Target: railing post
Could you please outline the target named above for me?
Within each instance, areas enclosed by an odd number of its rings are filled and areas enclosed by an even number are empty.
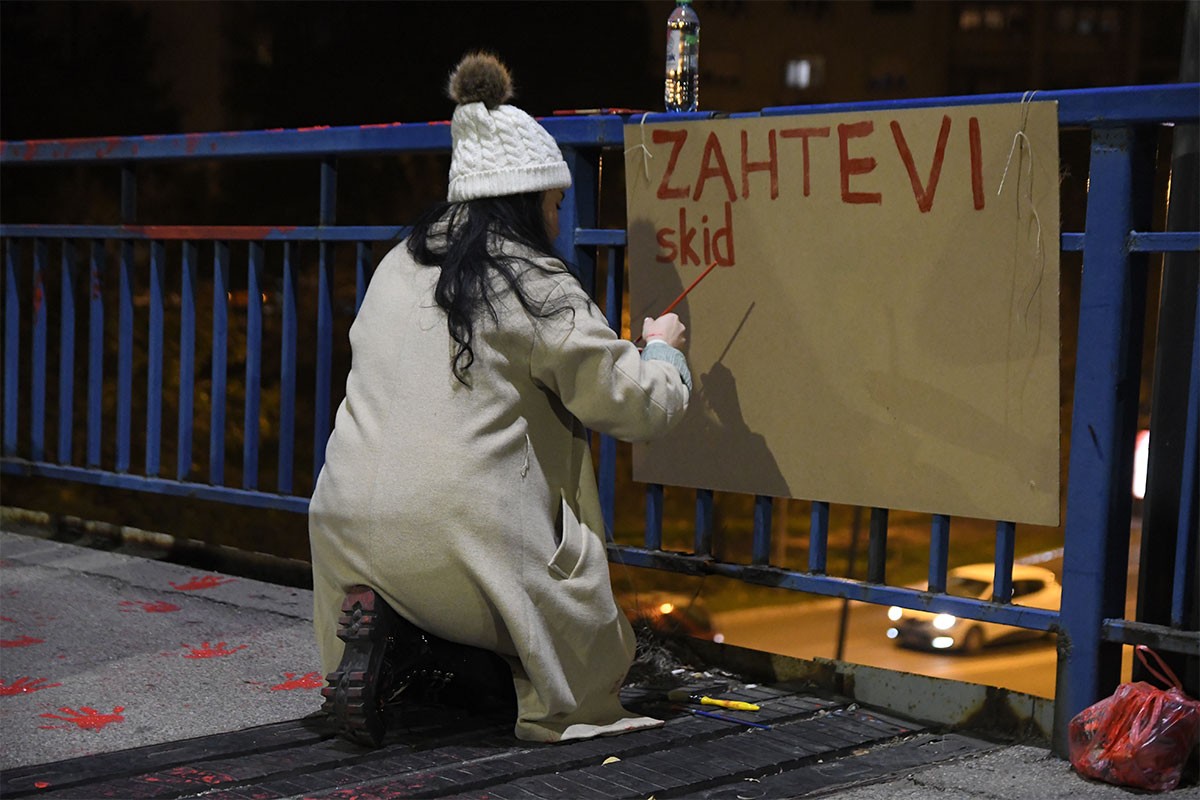
[[[1153,140],[1144,132],[1125,127],[1093,130],[1082,277],[1067,500],[1058,681],[1055,706],[1054,747],[1065,755],[1067,725],[1074,715],[1114,689],[1120,678],[1121,647],[1102,639],[1102,620],[1124,614],[1130,526],[1133,445],[1136,423],[1146,282],[1143,257],[1132,259],[1125,246],[1129,231],[1145,228],[1150,212],[1149,191],[1153,176]]]
[[[4,457],[15,457],[17,453],[19,410],[20,306],[17,277],[19,257],[19,240],[10,239],[5,242],[4,265],[5,276],[4,371],[4,408],[3,451]]]
[[[555,244],[557,251],[574,263],[583,286],[591,296],[596,296],[596,261],[593,247],[575,245],[576,231],[581,228],[595,227],[597,217],[598,183],[597,177],[598,169],[597,156],[590,152],[585,152],[573,147],[564,147],[561,152],[572,173],[572,186],[566,190],[560,214],[560,232]]]
[[[314,413],[314,456],[312,480],[314,485],[323,465],[326,446],[331,430],[331,403],[333,316],[333,247],[331,242],[322,240],[318,242],[319,255],[318,278],[315,408]],[[336,209],[337,166],[334,158],[328,157],[322,160],[320,170],[320,191],[319,226],[330,226],[334,224]]]

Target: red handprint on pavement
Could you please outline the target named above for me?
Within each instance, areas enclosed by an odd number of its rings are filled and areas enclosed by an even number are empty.
[[[56,719],[73,724],[84,730],[98,730],[109,724],[122,722],[126,719],[122,714],[124,707],[115,707],[111,713],[102,713],[90,707],[80,707],[78,711],[68,707],[63,707],[58,710],[67,716],[48,713],[39,714],[44,718]],[[68,727],[64,725],[58,726],[39,726],[43,729],[64,729]]]
[[[149,613],[163,613],[179,611],[180,607],[171,603],[164,601],[151,602],[147,601],[139,601],[125,600],[119,604],[122,612],[131,612],[136,610],[140,610]]]
[[[316,672],[311,672],[297,678],[294,673],[288,672],[284,672],[285,681],[271,687],[272,691],[303,689],[318,689],[324,686],[324,679]]]
[[[197,576],[193,577],[187,582],[183,584],[177,584],[172,581],[168,583],[176,589],[182,591],[190,591],[213,588],[228,582],[232,582],[235,578],[227,578],[214,575],[207,576]]]
[[[57,686],[61,686],[61,683],[45,684],[46,678],[33,679],[27,676],[23,676],[14,680],[12,684],[8,684],[4,679],[0,679],[0,696],[9,696],[28,693]]]
[[[23,635],[17,639],[5,640],[0,640],[0,647],[4,648],[15,647],[23,647],[43,643],[44,640],[28,636],[29,635]]]
[[[226,642],[220,641],[214,646],[208,641],[204,641],[200,648],[192,648],[191,652],[182,654],[184,658],[190,658],[194,659],[220,657],[231,655],[240,650],[249,646],[245,644],[236,646],[232,649],[227,649]],[[191,645],[184,643],[184,647],[191,648]]]

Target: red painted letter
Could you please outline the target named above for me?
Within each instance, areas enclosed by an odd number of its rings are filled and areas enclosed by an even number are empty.
[[[748,174],[754,171],[768,171],[770,178],[770,196],[772,200],[778,198],[778,167],[776,133],[773,129],[768,132],[768,161],[750,162],[748,156],[748,135],[745,130],[741,131],[742,199],[748,198],[750,192]]]
[[[971,171],[974,208],[979,211],[984,208],[985,203],[982,173],[982,159],[979,123],[977,117],[970,117],[969,122],[969,134],[971,161]]]
[[[939,178],[952,121],[948,115],[944,115],[937,142],[927,185],[922,187],[914,162],[912,154],[898,122],[893,120],[890,125],[897,147],[908,173],[918,207],[922,213],[928,213],[931,209]]]
[[[785,138],[802,138],[803,174],[803,195],[807,197],[810,193],[810,159],[809,136],[828,137],[830,133],[830,128],[826,126],[817,128],[797,128],[780,130],[780,135]]]
[[[657,191],[657,199],[687,198],[691,187],[669,187],[668,183],[676,167],[679,155],[688,135],[686,130],[672,131],[656,129],[652,133],[652,141],[656,144],[672,142],[673,146],[660,184]]]
[[[852,175],[866,174],[874,170],[876,163],[875,157],[849,158],[848,139],[869,136],[873,131],[873,124],[870,120],[852,124],[842,124],[838,126],[841,175],[841,193],[843,202],[851,204],[882,204],[881,193],[851,192],[849,188],[849,180]]]
[[[715,132],[711,132],[706,141],[702,157],[701,166],[697,178],[698,182],[693,197],[693,201],[698,201],[701,197],[705,185],[710,178],[719,177],[723,180],[728,196],[728,200],[732,202],[736,199],[736,195],[719,140]],[[715,160],[716,166],[710,163]]]

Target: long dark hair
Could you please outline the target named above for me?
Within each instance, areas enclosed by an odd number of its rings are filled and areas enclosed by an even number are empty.
[[[548,274],[554,271],[522,256],[500,252],[495,245],[496,237],[524,246],[540,255],[554,256],[554,248],[547,231],[542,210],[542,193],[535,192],[436,205],[418,219],[407,240],[408,251],[419,264],[441,268],[434,295],[436,303],[447,313],[449,332],[456,345],[452,360],[452,372],[461,383],[469,386],[466,373],[475,359],[473,348],[476,321],[481,313],[487,313],[494,322],[498,320],[491,283],[493,273],[501,277],[526,311],[533,316],[543,318],[566,310],[569,306],[544,307],[541,297],[535,302],[521,285],[520,275],[528,267]]]

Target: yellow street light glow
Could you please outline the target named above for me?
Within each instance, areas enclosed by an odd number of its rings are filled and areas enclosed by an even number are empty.
[[[660,605],[659,609],[662,614],[666,615],[672,613],[675,607],[674,607],[673,603],[665,602]]]
[[[891,621],[899,621],[901,618],[903,613],[901,608],[897,606],[891,606],[886,614]]]

